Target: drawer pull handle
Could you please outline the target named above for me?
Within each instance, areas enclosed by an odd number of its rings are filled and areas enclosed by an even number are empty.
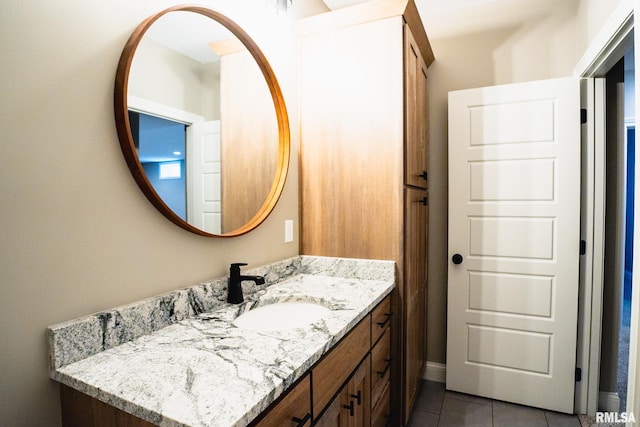
[[[392,359],[393,358],[387,358],[383,360],[385,360],[386,364],[383,370],[381,371],[377,371],[377,374],[382,378],[385,376],[391,365]]]
[[[302,427],[309,421],[311,417],[311,413],[307,413],[302,419],[295,417],[292,418],[292,421],[296,423],[297,423],[297,427]]]
[[[349,409],[349,414],[350,416],[354,416],[354,403],[351,399],[349,405],[343,405],[343,408],[348,409]]]
[[[390,321],[392,317],[393,314],[391,313],[385,313],[385,320],[381,322],[377,322],[377,323],[380,327],[381,328],[385,328]]]
[[[357,394],[352,394],[351,397],[356,399],[357,401],[358,406],[360,406],[362,403],[362,394],[361,390],[358,390]]]

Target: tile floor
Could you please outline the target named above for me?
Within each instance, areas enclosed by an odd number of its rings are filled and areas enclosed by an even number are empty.
[[[498,427],[581,427],[579,419],[575,416],[528,407],[454,392],[446,391],[443,383],[423,381],[408,427],[456,427],[461,426]]]

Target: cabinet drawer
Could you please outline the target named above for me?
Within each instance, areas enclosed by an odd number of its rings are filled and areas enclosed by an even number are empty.
[[[371,427],[384,427],[388,426],[390,419],[390,387],[388,382],[379,401],[375,405],[372,410],[371,421]]]
[[[311,415],[310,404],[311,400],[310,389],[310,375],[308,374],[293,388],[273,407],[269,411],[265,417],[255,424],[256,427],[266,427],[275,426],[281,427],[311,426]],[[302,422],[306,417],[306,423]]]
[[[318,415],[332,399],[336,392],[348,378],[368,352],[370,348],[370,317],[367,316],[333,349],[312,369],[313,407],[314,417]]]
[[[380,397],[385,388],[386,384],[389,383],[391,366],[391,356],[390,351],[391,347],[390,340],[390,331],[387,327],[382,337],[372,350],[372,364],[371,387],[371,400],[374,405]]]
[[[392,316],[391,301],[391,297],[389,294],[372,312],[372,319],[371,342],[375,343],[383,333],[391,321]]]

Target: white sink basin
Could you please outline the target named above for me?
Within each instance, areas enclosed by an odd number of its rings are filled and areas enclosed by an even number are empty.
[[[257,331],[269,331],[284,330],[305,327],[319,320],[328,315],[332,310],[320,304],[308,302],[283,302],[270,304],[251,309],[234,320],[233,323],[236,327]]]

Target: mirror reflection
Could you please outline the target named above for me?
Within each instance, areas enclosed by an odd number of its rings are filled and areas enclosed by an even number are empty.
[[[207,233],[224,235],[247,225],[268,201],[278,170],[279,141],[278,124],[273,98],[261,69],[243,43],[221,24],[206,16],[190,11],[172,11],[159,17],[145,32],[133,55],[127,88],[127,107],[131,134],[136,153],[147,179],[157,194],[173,213],[191,225]]]

